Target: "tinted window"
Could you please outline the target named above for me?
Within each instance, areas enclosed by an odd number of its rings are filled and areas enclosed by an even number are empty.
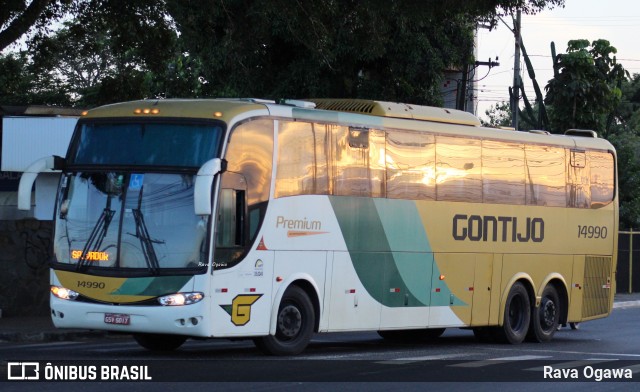
[[[518,143],[484,140],[482,143],[482,167],[483,189],[483,201],[486,203],[500,203],[521,205],[525,203],[525,183],[524,160],[524,146]]]
[[[613,155],[607,152],[590,151],[588,154],[591,170],[590,175],[591,208],[597,208],[612,202],[614,195],[614,162]]]
[[[96,124],[81,124],[75,138],[70,160],[70,164],[91,165],[162,166],[199,167],[207,161],[217,156],[222,130],[221,126],[213,125],[143,123],[111,124],[98,123]]]
[[[387,133],[386,156],[387,168],[387,198],[435,200],[436,196],[435,173],[435,138],[432,134],[391,130]]]
[[[469,139],[457,137],[437,136],[436,159],[436,176],[437,200],[469,202],[482,202],[482,180],[481,141],[476,139]]]
[[[526,190],[526,203],[530,205],[561,207],[566,207],[565,176],[565,152],[564,148],[539,145],[528,145],[525,147],[526,163],[526,177],[527,181]]]

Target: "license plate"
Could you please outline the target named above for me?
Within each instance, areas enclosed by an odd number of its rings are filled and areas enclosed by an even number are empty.
[[[130,315],[126,314],[115,314],[107,313],[104,317],[104,322],[108,324],[129,325],[130,323]]]

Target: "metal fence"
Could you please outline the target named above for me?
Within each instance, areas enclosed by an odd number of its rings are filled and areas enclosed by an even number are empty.
[[[618,293],[627,293],[640,292],[640,231],[635,231],[631,229],[627,231],[619,231],[618,252],[617,272],[616,281]]]

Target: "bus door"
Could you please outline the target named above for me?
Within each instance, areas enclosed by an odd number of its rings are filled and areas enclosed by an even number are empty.
[[[274,259],[273,252],[265,250],[257,241],[253,244],[249,235],[252,228],[248,218],[251,214],[247,206],[247,188],[244,176],[238,173],[226,172],[222,175],[218,204],[214,242],[215,246],[213,265],[212,294],[213,336],[247,336],[268,334],[271,314],[271,296]]]

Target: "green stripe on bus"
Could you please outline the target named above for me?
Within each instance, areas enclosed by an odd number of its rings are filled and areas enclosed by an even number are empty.
[[[126,295],[149,296],[155,296],[178,292],[191,278],[191,276],[164,276],[162,277],[154,277],[132,278],[127,279],[117,290],[113,291],[110,295]]]
[[[355,270],[364,287],[373,298],[385,306],[393,307],[414,306],[447,306],[451,305],[462,306],[467,305],[454,295],[445,283],[439,294],[432,299],[433,282],[439,279],[440,273],[419,214],[414,201],[333,196],[329,198],[338,221]]]

